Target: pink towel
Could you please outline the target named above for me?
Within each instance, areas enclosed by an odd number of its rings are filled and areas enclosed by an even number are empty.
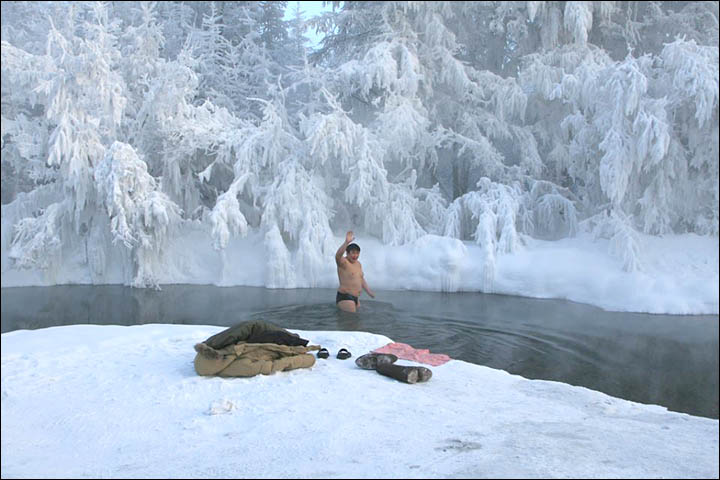
[[[450,356],[443,354],[431,354],[428,349],[416,349],[407,344],[401,343],[391,343],[372,351],[376,353],[394,354],[399,358],[427,364],[434,366],[439,366],[451,360]]]

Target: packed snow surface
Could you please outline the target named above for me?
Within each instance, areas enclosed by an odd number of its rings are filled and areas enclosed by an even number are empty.
[[[2,333],[2,477],[127,478],[434,478],[466,477],[513,478],[718,478],[718,421],[669,411],[663,407],[634,403],[588,389],[551,381],[533,380],[457,360],[432,368],[433,375],[429,382],[409,385],[355,366],[354,359],[391,341],[388,337],[364,332],[292,331],[331,351],[329,359],[318,359],[312,368],[249,378],[198,377],[193,368],[193,345],[220,331],[224,327],[150,324],[130,327],[81,325]],[[354,357],[341,361],[334,356],[344,346]]]

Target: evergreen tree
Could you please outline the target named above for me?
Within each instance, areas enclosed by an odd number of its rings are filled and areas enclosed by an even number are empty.
[[[305,35],[308,29],[308,25],[305,18],[305,13],[301,7],[301,2],[297,1],[292,3],[291,10],[291,20],[287,23],[289,24],[288,33],[288,44],[293,56],[300,60],[299,64],[302,64],[307,54],[308,43],[309,41],[308,37]],[[292,64],[288,62],[288,65]]]

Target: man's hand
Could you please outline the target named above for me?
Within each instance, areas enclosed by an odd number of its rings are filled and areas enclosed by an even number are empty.
[[[370,297],[374,299],[375,297],[375,295],[369,287],[366,282],[363,274],[362,283],[362,288]]]
[[[352,231],[348,231],[346,234],[345,241],[338,249],[335,255],[336,263],[341,268],[343,261],[343,255],[347,246],[354,240],[354,235]]]

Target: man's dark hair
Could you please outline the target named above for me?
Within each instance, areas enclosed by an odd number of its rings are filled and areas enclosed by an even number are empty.
[[[353,243],[350,243],[346,248],[346,252],[348,252],[348,253],[353,250],[360,252],[360,248],[357,244]]]

